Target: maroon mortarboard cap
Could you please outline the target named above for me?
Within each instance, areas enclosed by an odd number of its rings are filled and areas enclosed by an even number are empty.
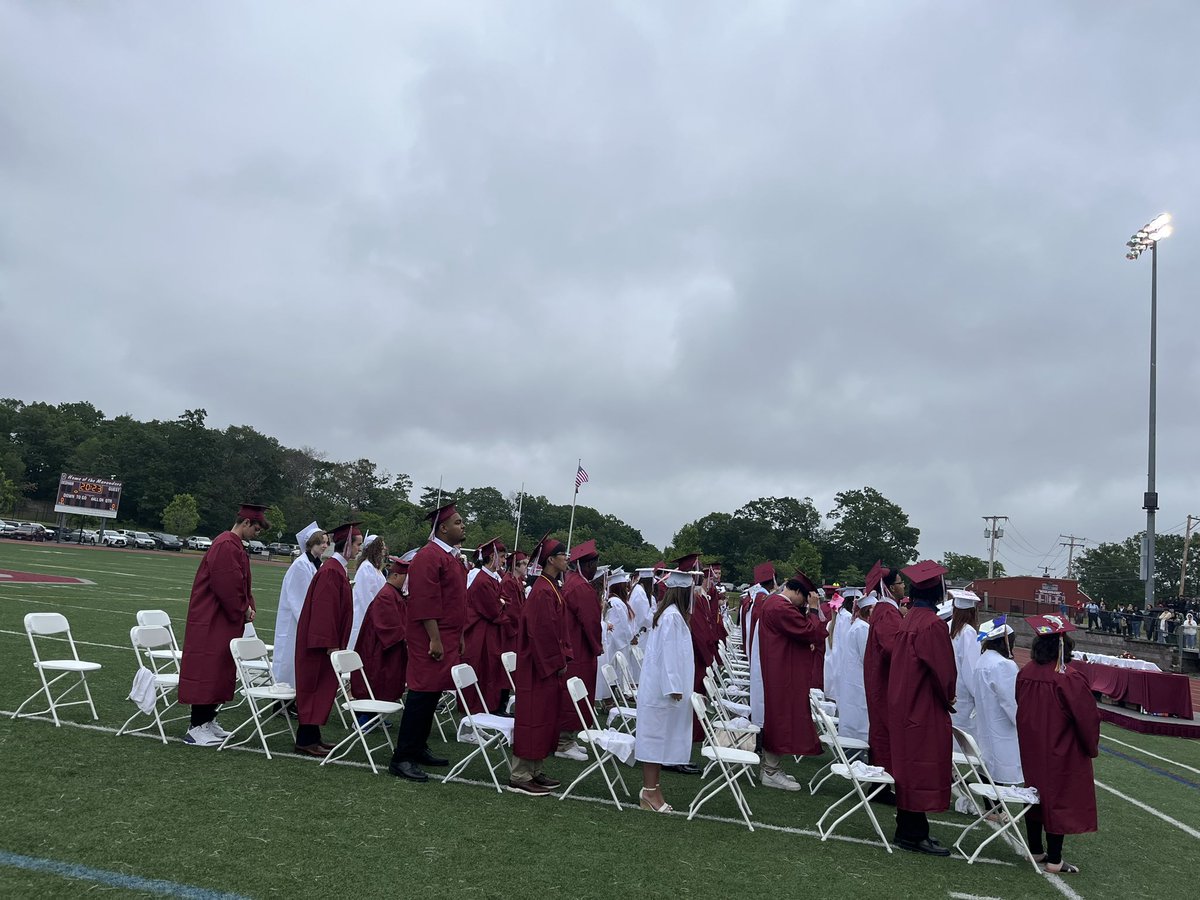
[[[538,543],[535,547],[534,554],[534,561],[539,565],[543,565],[550,556],[566,552],[566,547],[562,542],[550,537],[549,530]]]
[[[661,560],[654,564],[653,568],[656,572],[662,570],[666,568],[666,564],[664,560]]]
[[[598,558],[599,554],[597,549],[595,540],[591,539],[571,549],[569,557],[569,562],[576,562],[594,558]]]
[[[514,564],[522,562],[528,559],[528,556],[522,551],[516,550],[512,555],[512,561]]]
[[[684,571],[688,572],[696,570],[700,557],[699,553],[693,553],[681,557],[674,562],[674,568],[680,571]]]
[[[869,594],[879,586],[887,571],[883,565],[881,560],[877,560],[868,573],[865,580],[863,590],[865,594]]]
[[[435,528],[458,513],[454,501],[452,501],[430,512],[423,517],[427,520],[431,522]]]
[[[1076,630],[1076,626],[1065,617],[1054,615],[1041,615],[1039,616],[1027,616],[1025,621],[1037,635],[1054,635]]]
[[[806,574],[801,571],[796,571],[789,580],[799,582],[806,593],[813,593],[819,589]]]
[[[505,552],[505,547],[499,536],[489,540],[477,548],[477,551],[480,556],[486,558],[497,552]]]
[[[244,503],[240,507],[238,514],[238,520],[247,520],[266,526],[267,522],[264,514],[268,507],[261,505]]]
[[[927,588],[934,587],[941,583],[942,576],[949,572],[947,568],[933,560],[923,560],[901,570],[901,574],[908,578],[915,588]]]
[[[411,557],[408,558],[399,556],[388,556],[389,572],[393,574],[398,573],[403,573],[407,571],[410,564]]]
[[[776,573],[773,564],[769,562],[765,562],[756,565],[753,571],[753,579],[755,583],[762,584],[763,582],[774,581],[776,577]]]
[[[356,535],[361,536],[361,531],[356,527],[361,523],[356,521],[342,524],[331,530],[329,534],[332,542],[337,543],[350,539]]]

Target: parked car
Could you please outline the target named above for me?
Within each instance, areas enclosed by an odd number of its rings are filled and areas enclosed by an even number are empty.
[[[188,549],[205,551],[211,547],[212,542],[209,538],[202,536],[195,535],[188,538],[185,544]]]
[[[267,545],[267,549],[271,554],[275,555],[290,556],[293,548],[290,544],[278,542],[274,542]]]
[[[248,542],[242,541],[250,555],[270,556],[270,552],[264,544],[257,540],[253,540]]]
[[[11,535],[14,539],[42,542],[46,541],[46,529],[39,524],[33,523],[24,523],[17,527]]]
[[[164,550],[181,551],[183,547],[183,542],[178,536],[166,533],[155,532],[149,534],[155,543],[157,548]]]
[[[140,531],[126,533],[127,538],[132,534],[134,545],[137,549],[153,550],[158,549],[157,543],[149,533]]]
[[[0,520],[0,534],[6,537],[11,537],[18,527],[20,523]]]
[[[123,533],[116,531],[104,531],[101,540],[103,546],[124,548],[128,546],[128,541],[126,537]]]
[[[55,526],[43,526],[47,541],[53,541],[57,539],[59,529]]]
[[[63,536],[63,540],[70,543],[89,544],[98,544],[98,534],[95,530],[85,529],[75,529],[67,532]]]

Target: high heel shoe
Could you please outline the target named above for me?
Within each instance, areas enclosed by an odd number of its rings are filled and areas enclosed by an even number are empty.
[[[659,789],[657,785],[651,788],[642,788],[639,793],[640,808],[646,810],[661,813],[669,813],[674,811],[672,806],[664,801],[661,805],[656,807],[647,799],[646,795],[647,791],[653,792]]]

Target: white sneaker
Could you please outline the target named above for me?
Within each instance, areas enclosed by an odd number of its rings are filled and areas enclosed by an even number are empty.
[[[222,740],[229,736],[229,732],[222,728],[215,719],[209,722],[208,726],[211,733]]]
[[[800,785],[794,780],[789,779],[782,771],[772,773],[768,773],[764,771],[761,778],[761,784],[766,787],[789,791],[800,791]]]
[[[216,746],[221,744],[224,739],[216,736],[212,731],[210,727],[211,723],[206,723],[202,725],[189,728],[184,739],[184,743],[199,746]]]
[[[555,752],[556,758],[568,759],[578,761],[588,761],[588,755],[586,751],[576,743],[572,743],[564,749]]]

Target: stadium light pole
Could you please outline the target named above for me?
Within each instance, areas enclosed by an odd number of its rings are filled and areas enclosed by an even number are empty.
[[[1148,461],[1147,487],[1143,505],[1147,515],[1146,538],[1144,543],[1145,561],[1144,571],[1145,577],[1144,608],[1149,609],[1154,606],[1155,600],[1154,578],[1155,574],[1155,515],[1159,504],[1155,485],[1156,467],[1156,376],[1157,354],[1157,248],[1159,241],[1169,236],[1173,230],[1170,213],[1162,213],[1135,233],[1127,243],[1126,259],[1137,260],[1144,251],[1149,249],[1151,253],[1151,296]]]

